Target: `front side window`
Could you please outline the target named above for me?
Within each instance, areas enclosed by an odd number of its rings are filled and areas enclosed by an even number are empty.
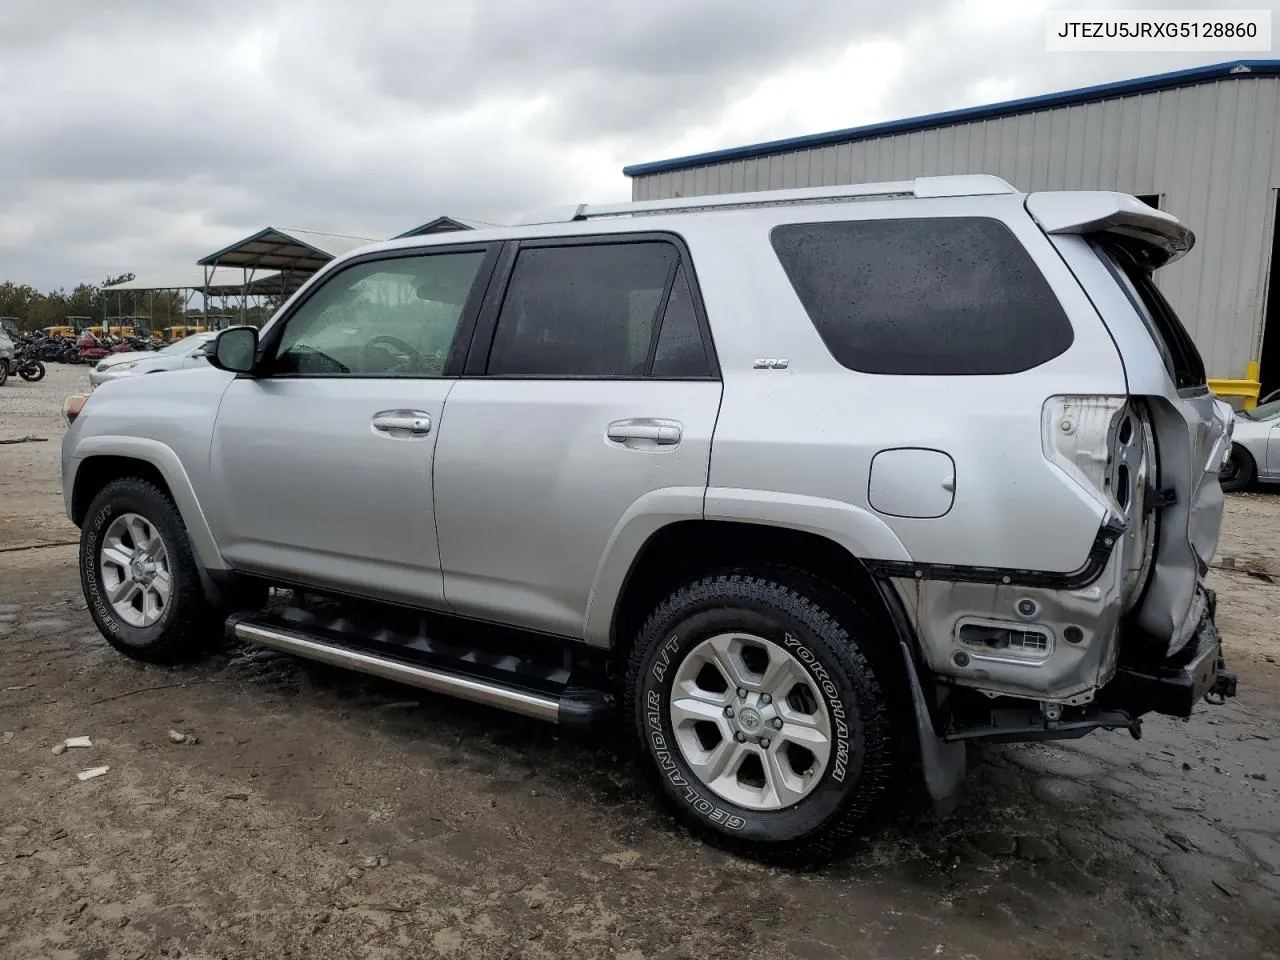
[[[665,378],[710,377],[711,367],[694,311],[691,288],[677,247],[664,241],[640,241],[522,248],[517,256],[502,305],[487,368],[488,376],[581,377],[625,378],[652,376]]]
[[[1033,259],[1009,228],[995,219],[973,217],[798,223],[777,226],[771,233],[772,245],[800,301],[831,354],[842,366],[864,373],[899,375],[993,375],[1019,373],[1044,363],[1065,352],[1073,341],[1072,325]]]
[[[285,375],[319,375],[437,377],[443,374],[465,303],[485,255],[482,250],[412,256],[357,264],[334,275],[290,316],[277,350],[273,373]]]

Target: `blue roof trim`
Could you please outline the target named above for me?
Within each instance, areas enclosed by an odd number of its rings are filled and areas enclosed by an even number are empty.
[[[845,129],[783,139],[663,160],[630,165],[623,168],[624,175],[634,177],[839,143],[844,143],[930,129],[957,123],[999,118],[1026,112],[1114,98],[1171,88],[1194,85],[1235,76],[1280,76],[1280,60],[1240,60],[1186,69],[1058,92]]]

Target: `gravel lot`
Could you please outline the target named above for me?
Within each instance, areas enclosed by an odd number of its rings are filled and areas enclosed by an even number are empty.
[[[53,365],[44,383],[0,386],[0,440],[34,434],[48,442],[0,446],[0,922],[0,958],[297,957],[600,957],[939,958],[1196,957],[1280,958],[1280,589],[1262,570],[1277,569],[1280,495],[1259,492],[1231,498],[1221,551],[1238,569],[1213,572],[1228,655],[1240,676],[1240,696],[1223,708],[1202,707],[1189,722],[1150,718],[1143,741],[1103,732],[1070,744],[991,747],[978,751],[961,809],[943,821],[922,810],[906,811],[846,864],[798,875],[731,858],[688,838],[661,813],[616,737],[569,738],[550,727],[261,651],[231,650],[179,670],[125,661],[103,644],[84,610],[73,560],[76,531],[62,515],[57,462],[61,400],[87,386],[83,370]],[[54,756],[50,746],[77,734],[90,736],[94,746]],[[109,773],[81,783],[75,773],[101,764]],[[195,735],[196,743],[171,743],[169,730]]]

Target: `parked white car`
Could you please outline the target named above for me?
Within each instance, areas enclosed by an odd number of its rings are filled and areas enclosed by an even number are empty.
[[[119,377],[170,371],[204,365],[206,352],[216,336],[216,330],[188,336],[156,351],[133,351],[109,355],[99,362],[90,373],[90,382],[94,388]]]
[[[1280,482],[1280,399],[1272,398],[1250,410],[1237,412],[1232,437],[1232,448],[1220,471],[1220,479],[1223,489],[1229,492],[1243,490],[1256,481],[1270,483]]]

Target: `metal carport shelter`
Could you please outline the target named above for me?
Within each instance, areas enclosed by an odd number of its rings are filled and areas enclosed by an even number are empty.
[[[264,277],[257,271],[274,271],[270,290],[258,287],[259,293],[286,296],[297,290],[306,280],[334,258],[375,241],[371,239],[303,230],[267,227],[197,262],[208,272],[223,268],[236,268],[248,272],[249,282],[257,285]]]
[[[499,225],[482,221],[459,218],[442,215],[396,236],[391,239],[403,239],[420,236],[497,226]]]
[[[171,291],[185,294],[183,302],[184,314],[193,292],[201,292],[207,317],[209,297],[242,297],[242,304],[248,297],[272,295],[279,280],[279,272],[269,271],[253,279],[249,278],[249,271],[235,268],[213,268],[194,267],[155,275],[139,277],[104,287],[104,293],[117,293],[117,319],[123,316],[122,301],[124,293],[150,293]],[[103,321],[110,321],[111,317],[105,317]],[[150,319],[156,321],[153,314]]]

